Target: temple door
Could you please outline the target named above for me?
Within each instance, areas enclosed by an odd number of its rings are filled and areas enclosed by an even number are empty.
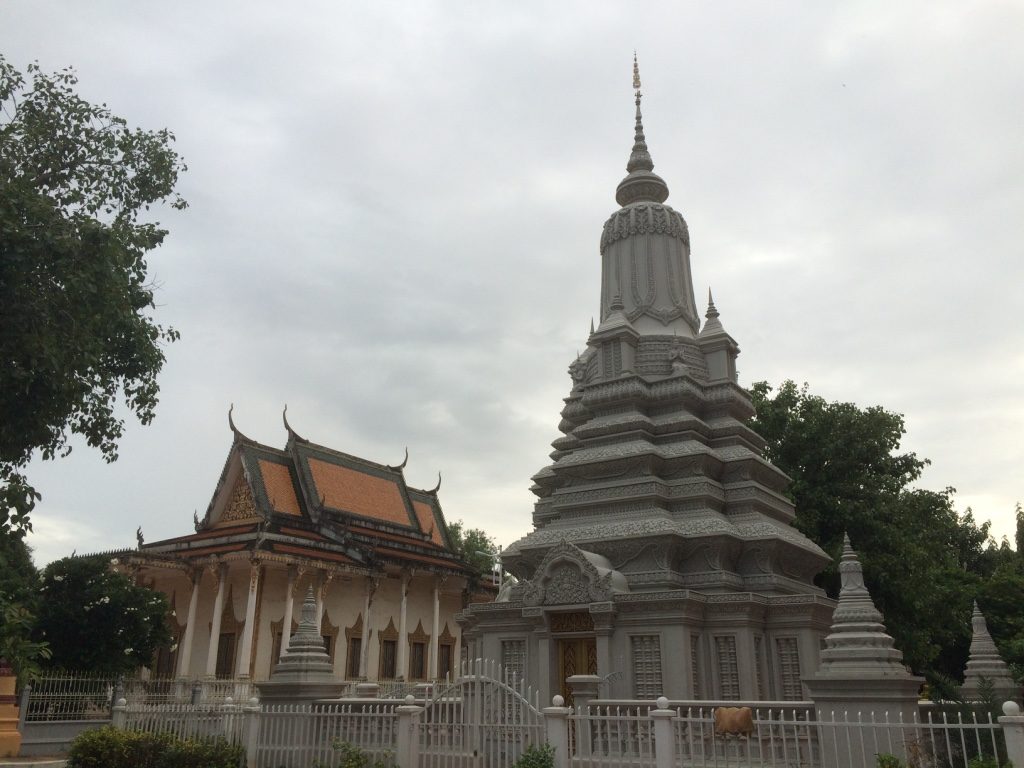
[[[566,681],[569,676],[586,674],[591,675],[598,674],[597,662],[596,641],[594,637],[558,639],[559,677],[562,695],[566,706],[573,706],[573,699],[571,690]]]

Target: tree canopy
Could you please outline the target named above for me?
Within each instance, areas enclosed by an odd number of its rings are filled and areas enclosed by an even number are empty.
[[[481,529],[472,528],[466,529],[463,520],[453,523],[449,523],[447,527],[453,546],[467,564],[474,570],[474,581],[478,584],[485,575],[490,576],[497,561],[498,550],[493,540]]]
[[[173,190],[185,165],[172,147],[173,133],[132,128],[104,105],[94,105],[76,96],[77,77],[72,69],[46,74],[35,64],[28,65],[26,78],[0,55],[0,328],[0,526],[18,531],[30,526],[29,515],[39,495],[22,472],[36,450],[46,459],[69,452],[69,435],[78,434],[108,461],[115,460],[124,422],[115,409],[122,402],[144,425],[153,419],[158,393],[157,376],[165,361],[163,346],[179,338],[176,331],[153,321],[154,286],[147,282],[146,254],[161,244],[167,232],[142,218],[153,205],[164,203],[181,210],[187,203]]]
[[[911,487],[928,462],[912,453],[898,451],[906,429],[902,416],[877,406],[862,409],[852,403],[829,402],[788,380],[775,389],[761,381],[752,387],[756,415],[750,426],[767,440],[765,456],[793,479],[787,490],[796,507],[795,526],[838,560],[844,531],[849,534],[863,564],[869,589],[908,665],[933,679],[959,677],[968,654],[972,600],[976,598],[1006,659],[1017,663],[1024,652],[1024,611],[1018,602],[1024,582],[1019,575],[1024,568],[1021,553],[991,540],[988,522],[978,525],[969,509],[961,516],[954,510],[953,488],[935,491]],[[833,565],[818,580],[832,598],[838,594],[838,575]],[[1005,593],[990,586],[996,574],[1019,585]]]
[[[88,670],[111,675],[126,673],[151,664],[157,649],[172,642],[167,621],[169,608],[166,595],[134,584],[126,575],[111,570],[105,557],[71,557],[53,562],[43,570],[41,596],[35,631],[37,638],[48,643],[52,652],[50,666],[71,670]]]

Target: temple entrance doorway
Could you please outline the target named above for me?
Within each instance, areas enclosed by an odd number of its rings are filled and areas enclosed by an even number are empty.
[[[557,643],[559,668],[560,692],[564,699],[566,706],[573,706],[573,699],[571,690],[566,682],[567,678],[573,675],[594,675],[598,674],[596,641],[595,637],[583,637],[559,639]]]

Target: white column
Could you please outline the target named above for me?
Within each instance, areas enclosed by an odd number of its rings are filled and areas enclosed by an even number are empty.
[[[289,566],[287,573],[287,582],[285,604],[285,610],[282,628],[282,638],[279,659],[283,657],[290,643],[292,616],[293,618],[294,598],[294,592],[297,575],[297,569],[293,566]]]
[[[401,594],[399,632],[396,667],[398,677],[403,680],[407,678],[408,637],[407,618],[407,599],[412,573],[406,572],[402,575],[400,588]]]
[[[206,668],[206,677],[215,677],[219,642],[220,628],[223,611],[223,606],[227,575],[227,566],[222,564],[217,568],[218,578],[218,587],[213,609],[210,633],[210,638]]]
[[[253,562],[250,567],[250,576],[244,629],[242,633],[238,677],[243,678],[249,677],[253,642],[257,630],[254,626],[258,593],[260,578],[260,566],[257,562]]]
[[[178,672],[178,677],[184,678],[189,676],[190,672],[192,647],[194,640],[194,633],[199,595],[202,576],[202,570],[198,570],[190,575],[193,586],[188,611],[186,625],[183,636],[179,641]]]
[[[367,679],[367,673],[369,649],[371,632],[371,611],[373,600],[373,596],[376,589],[376,581],[370,577],[366,577],[365,600],[363,629],[361,641],[361,648],[359,674],[360,679]]]
[[[440,617],[440,589],[441,581],[439,577],[435,577],[433,591],[433,611],[432,632],[429,653],[428,679],[432,681],[437,679],[439,644],[439,637],[440,629],[439,625]]]

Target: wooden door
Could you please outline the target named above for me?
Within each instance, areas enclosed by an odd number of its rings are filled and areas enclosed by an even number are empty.
[[[571,691],[566,681],[569,676],[586,674],[593,675],[598,675],[596,647],[596,639],[592,637],[558,639],[558,647],[559,675],[561,694],[565,700],[567,706],[573,706],[573,699]]]

